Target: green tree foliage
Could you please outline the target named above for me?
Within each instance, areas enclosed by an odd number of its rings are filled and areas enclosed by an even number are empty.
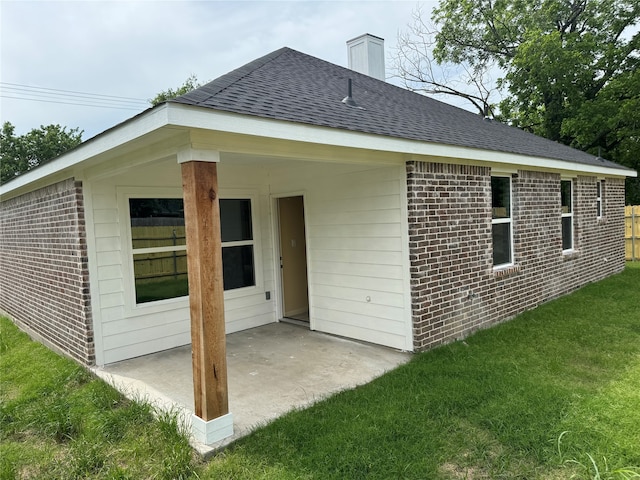
[[[9,122],[5,122],[0,132],[0,182],[4,183],[21,174],[55,158],[80,144],[83,132],[77,128],[71,129],[57,125],[42,126],[20,136],[15,135],[15,127]]]
[[[155,106],[168,100],[187,93],[201,86],[201,84],[198,80],[196,75],[192,74],[185,81],[181,86],[174,90],[170,88],[157,94],[154,98],[150,100],[151,105]]]
[[[431,54],[436,62],[463,65],[469,71],[480,70],[493,63],[504,73],[497,83],[509,93],[498,105],[500,119],[534,133],[604,157],[635,169],[640,169],[640,35],[637,28],[640,17],[640,2],[636,0],[442,0],[431,16],[436,28]],[[640,203],[640,189],[637,179],[628,183],[627,202]]]

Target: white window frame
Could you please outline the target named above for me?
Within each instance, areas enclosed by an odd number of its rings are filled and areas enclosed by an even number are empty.
[[[134,255],[139,254],[172,251],[186,251],[186,245],[179,246],[157,247],[134,249],[132,245],[132,236],[129,200],[137,198],[183,198],[182,189],[173,187],[121,187],[117,189],[118,201],[118,208],[120,213],[121,235],[121,247],[123,258],[123,279],[126,316],[142,315],[175,309],[188,308],[188,295],[141,303],[136,302]]]
[[[509,181],[509,218],[500,218],[494,219],[492,214],[492,248],[493,246],[493,225],[498,224],[509,224],[510,259],[509,262],[503,263],[504,264],[493,265],[493,271],[511,267],[515,265],[514,258],[514,253],[513,212],[513,185],[512,174],[508,173],[491,172],[491,177],[507,178]],[[491,204],[493,201],[491,198]]]
[[[188,295],[142,303],[136,303],[134,264],[134,254],[163,252],[175,250],[179,251],[186,250],[186,245],[182,246],[157,247],[141,249],[133,249],[132,244],[132,238],[129,199],[134,198],[183,198],[182,188],[168,187],[118,187],[117,193],[120,222],[121,244],[125,309],[125,315],[130,317],[189,307]],[[251,203],[253,241],[224,242],[221,247],[252,244],[254,253],[254,285],[225,291],[224,296],[225,300],[255,294],[262,286],[263,279],[260,234],[258,216],[258,211],[259,206],[256,192],[252,190],[220,190],[219,194],[221,199],[249,199]]]
[[[602,179],[598,179],[596,183],[596,219],[601,220],[604,216],[604,182]]]
[[[575,249],[575,237],[574,214],[574,180],[571,178],[561,178],[561,187],[560,191],[561,195],[561,206],[561,233],[562,231],[562,223],[564,218],[570,218],[571,220],[570,230],[571,234],[571,244],[570,248],[566,249],[564,247],[564,237],[562,237],[563,253],[572,253]],[[569,182],[570,188],[570,211],[567,213],[562,212],[562,182]]]
[[[254,264],[254,285],[224,291],[224,298],[229,299],[254,294],[262,288],[262,266],[260,234],[258,216],[258,210],[259,206],[257,193],[252,190],[230,189],[220,189],[220,199],[249,199],[251,203],[252,240],[225,242],[221,243],[222,248],[229,247],[251,245],[253,246]]]

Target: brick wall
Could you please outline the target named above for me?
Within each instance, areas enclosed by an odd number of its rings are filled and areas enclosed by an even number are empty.
[[[415,349],[422,350],[467,336],[475,330],[503,321],[553,298],[574,290],[585,284],[618,272],[624,268],[623,220],[624,210],[624,180],[606,179],[604,194],[605,216],[596,220],[596,177],[579,176],[574,181],[574,233],[575,251],[570,254],[562,254],[561,206],[560,201],[560,174],[520,171],[512,177],[512,209],[514,244],[514,266],[494,271],[492,261],[491,194],[491,168],[485,167],[416,162],[407,162],[407,173],[412,311]]]
[[[1,203],[0,262],[2,273],[0,280],[0,308],[10,315],[17,324],[50,346],[65,353],[83,364],[95,364],[95,356],[92,328],[82,183],[69,179]]]

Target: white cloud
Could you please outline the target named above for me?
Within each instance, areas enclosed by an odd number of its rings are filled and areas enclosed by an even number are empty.
[[[64,1],[5,1],[0,2],[1,82],[145,99],[152,98],[159,91],[180,85],[190,74],[196,74],[201,81],[210,80],[280,47],[287,46],[340,65],[346,65],[346,41],[365,32],[386,38],[387,58],[396,43],[397,32],[409,23],[417,2],[275,1],[135,1],[82,2]],[[56,123],[85,130],[86,139],[134,115],[136,111],[86,107],[0,98],[0,120],[14,123],[19,134],[43,124]]]

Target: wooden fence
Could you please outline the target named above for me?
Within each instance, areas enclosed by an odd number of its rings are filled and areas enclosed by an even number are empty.
[[[168,252],[140,254],[134,255],[134,268],[136,280],[141,281],[145,280],[150,281],[171,277],[175,279],[182,278],[187,274],[186,250],[177,250]],[[185,226],[160,226],[132,226],[133,248],[161,247],[185,245]]]
[[[625,206],[625,252],[626,260],[635,261],[640,261],[640,206]]]

